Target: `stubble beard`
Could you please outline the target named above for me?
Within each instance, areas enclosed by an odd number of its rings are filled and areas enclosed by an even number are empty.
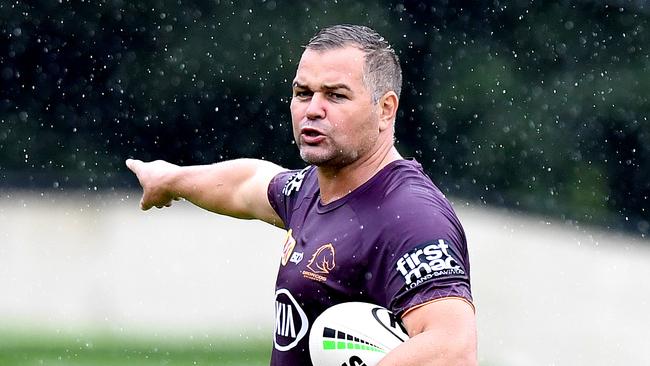
[[[327,151],[321,153],[315,152],[308,152],[300,146],[299,147],[301,159],[307,163],[318,167],[339,168],[346,166],[357,160],[359,156],[359,150],[346,151],[338,146],[333,146]]]

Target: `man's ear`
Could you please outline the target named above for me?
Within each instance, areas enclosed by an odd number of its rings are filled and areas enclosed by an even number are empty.
[[[399,102],[399,99],[394,91],[389,91],[382,96],[378,102],[379,116],[379,130],[382,131],[391,127],[392,127],[395,120]]]

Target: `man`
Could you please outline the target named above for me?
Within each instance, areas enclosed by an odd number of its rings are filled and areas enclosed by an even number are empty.
[[[401,71],[396,54],[381,36],[365,26],[341,25],[321,30],[308,44],[301,58],[292,87],[291,112],[294,136],[301,156],[310,166],[298,171],[289,171],[269,162],[249,159],[232,160],[205,166],[181,167],[161,161],[147,163],[129,159],[126,164],[137,176],[144,190],[140,208],[170,206],[173,199],[184,198],[199,206],[217,213],[247,219],[255,218],[288,230],[276,284],[276,324],[271,365],[310,365],[307,337],[309,326],[319,314],[332,305],[348,301],[363,301],[385,306],[400,316],[411,338],[388,354],[379,365],[476,365],[476,328],[469,281],[469,265],[464,232],[449,203],[424,173],[416,161],[403,159],[394,146],[394,126],[401,86]]]

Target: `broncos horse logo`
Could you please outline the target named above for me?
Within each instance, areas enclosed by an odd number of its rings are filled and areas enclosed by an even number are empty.
[[[320,246],[313,255],[307,265],[308,269],[317,274],[328,274],[331,270],[335,268],[335,250],[331,243]]]

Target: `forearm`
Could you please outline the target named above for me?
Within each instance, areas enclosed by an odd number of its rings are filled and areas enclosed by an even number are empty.
[[[254,165],[247,160],[235,160],[206,165],[184,166],[180,167],[167,177],[164,183],[165,189],[177,198],[183,198],[201,207],[214,212],[226,214],[233,209],[230,203],[232,196],[239,185],[254,174]]]
[[[238,159],[207,165],[187,166],[174,168],[161,182],[167,192],[175,198],[183,198],[202,208],[221,214],[241,218],[260,218],[257,212],[263,205],[257,202],[265,197],[265,185],[258,182],[267,182],[283,168],[266,161],[251,159]]]
[[[419,334],[411,338],[390,352],[377,366],[436,366],[440,365],[449,366],[477,366],[476,346],[475,342],[470,338],[455,337],[454,334],[443,335],[432,331],[428,331]]]

